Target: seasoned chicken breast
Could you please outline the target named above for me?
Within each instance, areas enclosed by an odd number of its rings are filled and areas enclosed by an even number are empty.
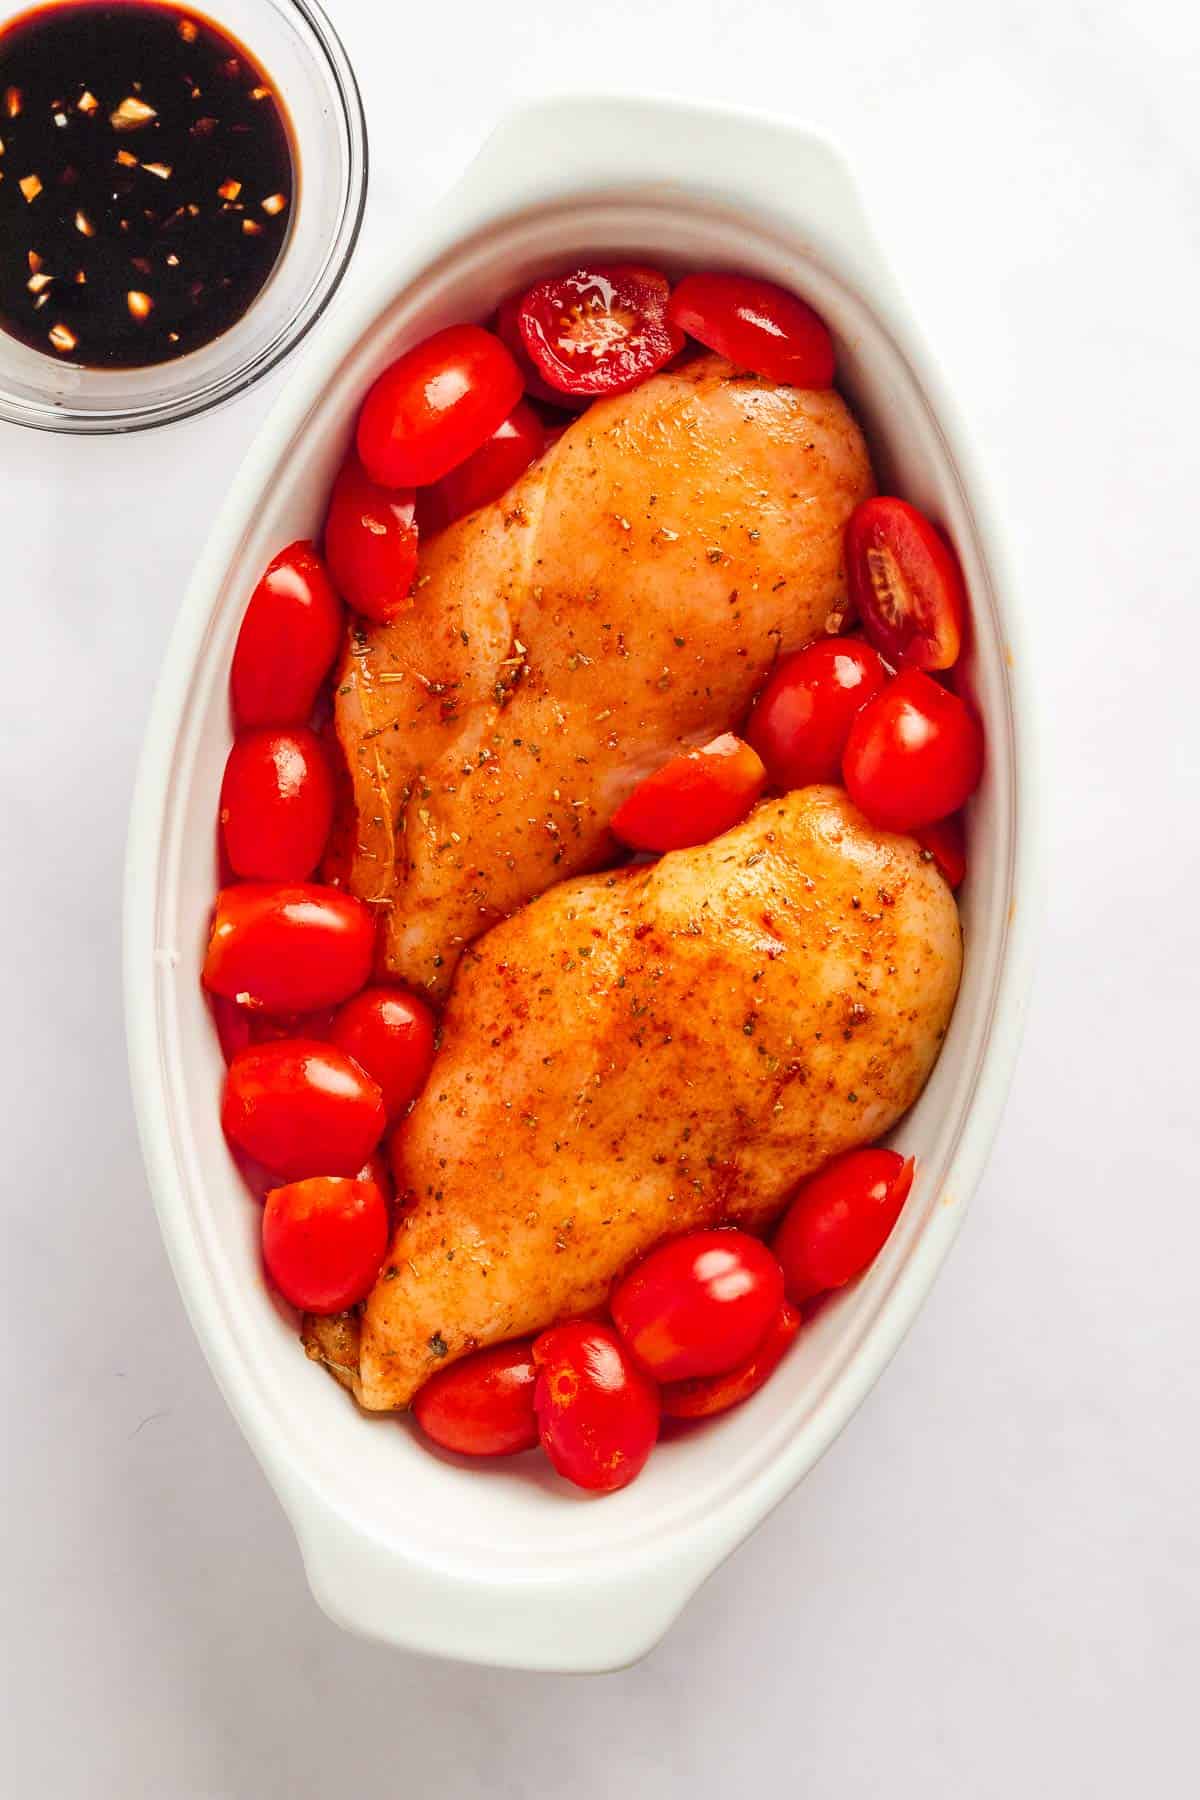
[[[530,1332],[603,1302],[616,1275],[664,1234],[726,1220],[761,1229],[779,1212],[795,1183],[837,1152],[876,1140],[916,1100],[936,1059],[958,988],[961,954],[958,914],[948,887],[911,840],[875,831],[837,788],[812,788],[760,803],[746,823],[713,842],[645,865],[563,883],[490,932],[465,955],[444,1016],[444,1040],[427,1087],[393,1142],[401,1215],[386,1266],[366,1306],[354,1381],[354,1325],[333,1332],[331,1358],[369,1409],[403,1408],[430,1373],[476,1348]],[[322,1355],[320,1332],[309,1334],[311,1354]]]
[[[352,817],[343,816],[337,874],[381,910],[381,955],[387,973],[440,996],[464,946],[553,882],[613,860],[608,821],[638,780],[680,746],[697,744],[736,726],[775,655],[841,623],[845,607],[841,534],[850,511],[873,487],[862,434],[837,394],[775,387],[706,356],[591,408],[505,497],[442,533],[422,551],[414,609],[388,626],[359,626],[338,685],[335,723],[352,779]]]

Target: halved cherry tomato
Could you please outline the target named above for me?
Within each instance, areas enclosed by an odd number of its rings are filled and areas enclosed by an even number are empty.
[[[386,488],[410,488],[436,482],[478,449],[510,414],[521,398],[523,383],[518,367],[500,339],[476,324],[463,324],[446,327],[404,354],[375,381],[361,409],[357,430],[357,452],[370,478]]]
[[[833,385],[835,366],[833,339],[823,320],[810,306],[788,291],[768,281],[731,273],[697,273],[684,276],[671,295],[667,316],[677,327],[742,370],[748,370],[771,382],[809,389],[827,388]]]
[[[378,986],[366,989],[349,1000],[335,1015],[329,1035],[330,1041],[354,1059],[380,1086],[390,1122],[399,1116],[424,1085],[434,1056],[434,1016],[425,1001],[399,987]]]
[[[951,889],[957,889],[965,878],[966,866],[965,830],[961,814],[956,814],[919,829],[913,834],[924,852],[932,857]]]
[[[520,312],[525,293],[524,288],[508,297],[499,307],[491,326],[511,353],[521,373],[525,388],[526,397],[554,410],[554,415],[562,422],[566,413],[574,413],[584,409],[589,402],[588,396],[569,395],[550,385],[542,376],[526,350],[520,324]]]
[[[842,757],[853,720],[860,708],[886,685],[889,675],[877,653],[868,645],[854,638],[822,638],[778,661],[750,714],[745,737],[763,761],[771,784],[785,791],[815,783],[837,782],[840,778]]]
[[[534,1405],[536,1374],[531,1340],[526,1339],[485,1349],[432,1376],[415,1395],[411,1406],[420,1427],[441,1447],[462,1455],[488,1457],[512,1454],[535,1447],[539,1437]]]
[[[725,1373],[666,1383],[660,1388],[660,1402],[663,1416],[680,1419],[707,1418],[728,1410],[748,1398],[765,1384],[798,1334],[802,1319],[799,1309],[784,1298],[761,1343],[740,1363]]]
[[[529,405],[521,401],[483,445],[442,479],[417,493],[417,518],[422,535],[432,535],[504,494],[542,452],[545,434],[540,419]]]
[[[535,1406],[541,1443],[556,1471],[579,1486],[597,1492],[613,1492],[627,1485],[640,1473],[658,1437],[659,1407],[656,1385],[640,1370],[615,1332],[605,1324],[576,1321],[545,1330],[534,1342],[533,1353],[537,1371]]]
[[[343,611],[325,568],[312,543],[298,541],[276,555],[255,589],[243,619],[232,661],[231,686],[234,715],[239,727],[307,723],[320,687],[335,660],[341,640]]]
[[[930,521],[914,507],[897,497],[877,496],[858,505],[847,523],[845,538],[847,583],[867,637],[890,662],[928,670],[944,670],[958,659],[967,609],[966,587],[954,552]]]
[[[616,1285],[609,1300],[613,1321],[635,1359],[659,1381],[676,1381],[725,1373],[740,1364],[761,1342],[783,1299],[783,1275],[776,1257],[757,1239],[742,1231],[696,1230],[656,1247]]]
[[[364,985],[370,973],[374,946],[374,921],[368,909],[347,893],[317,884],[276,884],[250,883],[224,888],[219,894],[202,977],[207,990],[245,1006],[273,1014],[304,1013],[339,1004]]]
[[[222,1104],[222,1126],[229,1141],[286,1181],[319,1172],[355,1177],[375,1149],[387,1123],[379,1086],[341,1050],[315,1040],[296,1039],[251,1046],[238,1054],[228,1070]]]
[[[571,395],[593,397],[626,391],[663,366],[683,347],[684,336],[667,318],[669,287],[666,277],[654,269],[638,265],[616,264],[582,268],[538,282],[523,295],[518,312],[522,340],[534,365],[552,388]]]
[[[919,670],[903,671],[859,712],[852,725],[843,760],[843,779],[853,801],[877,827],[904,833],[928,825],[956,811],[974,791],[982,776],[984,745],[980,723],[964,701]]]
[[[385,1197],[373,1183],[340,1177],[318,1176],[273,1189],[267,1195],[262,1224],[263,1256],[270,1279],[289,1302],[302,1311],[322,1315],[336,1314],[356,1304],[371,1291],[388,1248],[389,1222]]]
[[[889,1149],[871,1148],[843,1153],[801,1184],[771,1244],[782,1266],[788,1298],[797,1306],[825,1291],[845,1285],[873,1261],[892,1230],[912,1185],[914,1162]]]
[[[332,490],[323,543],[331,571],[351,607],[377,622],[386,623],[409,608],[418,559],[418,535],[413,492],[382,488],[370,479],[356,456],[351,455],[340,470]]]
[[[701,748],[677,755],[642,781],[613,815],[611,829],[624,843],[636,849],[663,852],[707,842],[739,822],[762,792],[767,774],[756,751],[732,734],[724,734]]]
[[[238,876],[268,880],[303,880],[314,871],[324,849],[334,814],[334,786],[326,755],[318,735],[306,727],[260,728],[246,733],[237,739],[227,760],[220,798],[220,815],[225,851],[232,869]]]

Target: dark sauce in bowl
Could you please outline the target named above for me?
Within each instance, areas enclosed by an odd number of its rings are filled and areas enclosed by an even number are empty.
[[[245,314],[269,279],[288,240],[297,166],[286,112],[267,76],[240,45],[202,15],[143,0],[60,0],[15,19],[0,37],[0,328],[46,355],[93,367],[143,367],[171,360],[211,342]]]

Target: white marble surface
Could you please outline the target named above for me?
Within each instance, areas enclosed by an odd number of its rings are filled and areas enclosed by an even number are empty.
[[[1042,683],[1052,847],[1045,945],[1023,1062],[992,1166],[950,1265],[906,1346],[841,1442],[639,1668],[603,1679],[527,1678],[434,1665],[349,1640],[314,1609],[289,1531],[202,1365],[164,1263],[134,1139],[118,1005],[119,886],[128,793],[148,698],[182,586],[213,508],[270,392],[171,434],[106,444],[0,434],[0,523],[8,679],[0,758],[6,839],[3,1432],[4,1792],[63,1800],[289,1800],[331,1792],[604,1800],[626,1793],[704,1800],[755,1790],[842,1800],[1177,1795],[1191,1788],[1200,1593],[1197,1058],[1200,612],[1195,571],[1200,64],[1195,8],[1163,0],[1010,0],[1009,4],[669,0],[557,9],[525,0],[426,9],[330,0],[364,79],[376,160],[369,235],[378,247],[447,184],[510,96],[576,88],[662,88],[812,116],[849,146],[887,247],[977,424],[1016,543]]]

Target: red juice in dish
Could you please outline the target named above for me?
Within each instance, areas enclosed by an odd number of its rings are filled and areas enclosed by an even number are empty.
[[[209,343],[242,318],[264,287],[285,248],[298,176],[287,113],[268,76],[239,43],[201,14],[143,0],[60,0],[17,17],[0,34],[0,328],[40,353],[93,367],[139,367],[167,362]]]

